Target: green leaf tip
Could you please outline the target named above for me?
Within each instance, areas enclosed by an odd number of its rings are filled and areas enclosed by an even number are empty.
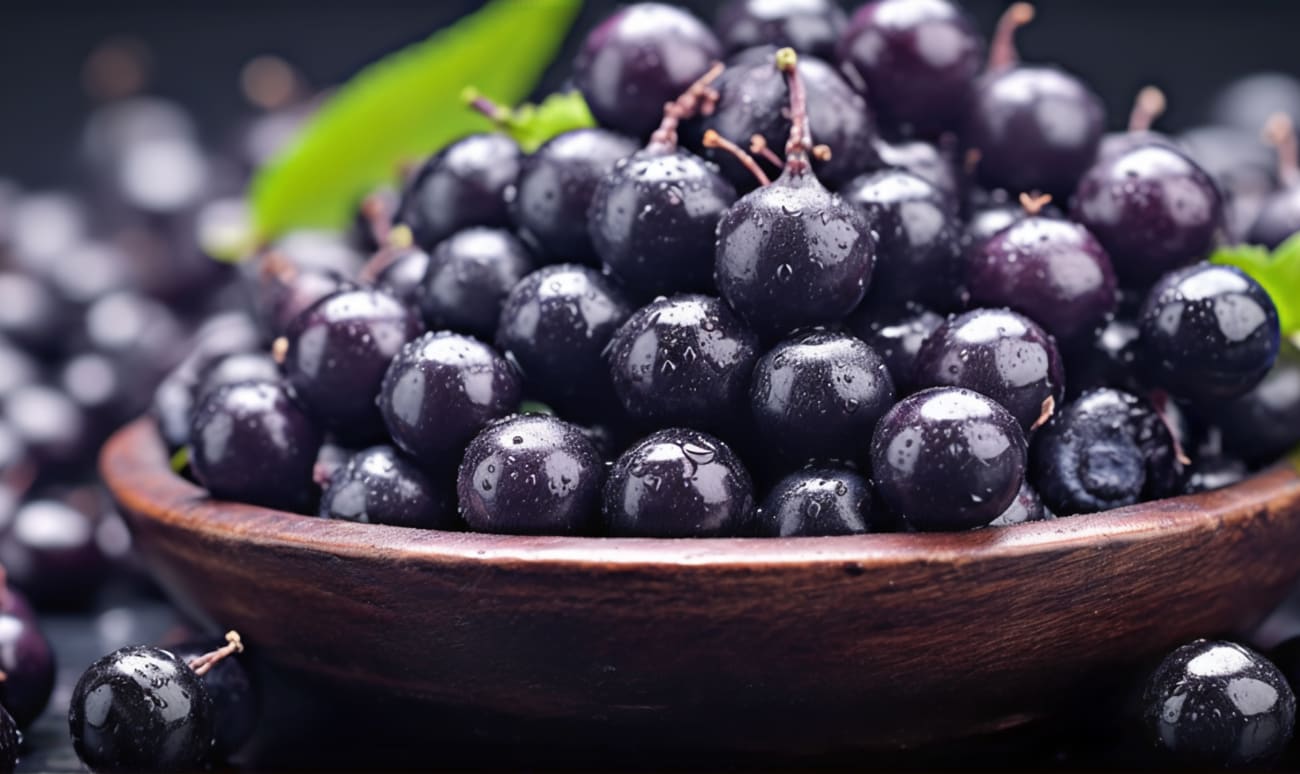
[[[263,242],[294,228],[344,228],[358,200],[378,185],[396,180],[400,164],[418,159],[467,134],[490,129],[493,123],[462,106],[462,91],[470,84],[510,105],[524,98],[534,87],[561,44],[580,7],[580,0],[493,0],[488,5],[424,40],[394,53],[367,67],[337,91],[288,148],[257,173],[251,187],[253,221],[258,239]]]
[[[180,448],[170,457],[169,464],[171,469],[174,473],[179,474],[189,465],[191,454],[191,449],[188,445]]]
[[[1220,248],[1211,257],[1212,263],[1235,266],[1251,276],[1268,292],[1278,309],[1283,335],[1294,339],[1300,336],[1300,233],[1293,236],[1270,253],[1266,248],[1254,245],[1239,245]]]

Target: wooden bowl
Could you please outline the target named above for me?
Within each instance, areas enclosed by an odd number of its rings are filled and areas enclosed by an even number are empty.
[[[156,577],[184,610],[221,627],[236,628],[274,665],[327,688],[409,698],[483,741],[809,754],[911,745],[1005,728],[1066,706],[1099,677],[1197,636],[1235,631],[1254,624],[1280,601],[1300,570],[1300,474],[1284,463],[1227,489],[1087,516],[953,534],[890,534],[832,538],[671,540],[524,537],[426,531],[329,521],[208,499],[204,491],[172,473],[153,423],[142,419],[120,431],[103,449],[102,472]]]

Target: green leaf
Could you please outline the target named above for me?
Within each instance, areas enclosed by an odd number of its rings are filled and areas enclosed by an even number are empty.
[[[531,413],[553,415],[555,414],[554,409],[547,404],[538,401],[530,400],[525,400],[519,405],[518,413]]]
[[[532,153],[545,142],[558,134],[577,129],[594,127],[596,122],[580,92],[575,90],[550,95],[539,105],[526,103],[514,109],[496,108],[501,114],[498,120],[499,127],[512,136],[526,153]],[[467,88],[462,96],[466,102],[473,102],[480,98],[480,92],[475,88]]]
[[[1287,336],[1300,336],[1300,233],[1290,238],[1271,253],[1264,247],[1248,245],[1222,247],[1211,256],[1211,261],[1215,263],[1236,266],[1254,278],[1269,294],[1278,308],[1283,334]]]
[[[171,470],[176,474],[180,474],[189,465],[191,453],[191,447],[187,445],[180,448],[172,455],[169,462]]]
[[[532,90],[561,43],[578,10],[581,0],[495,0],[480,10],[426,39],[380,60],[346,83],[318,112],[291,146],[256,175],[251,188],[253,219],[259,239],[267,240],[295,227],[342,228],[359,198],[382,183],[394,181],[401,162],[417,159],[468,133],[490,129],[491,122],[463,106],[459,96],[470,83],[504,104],[515,104]]]

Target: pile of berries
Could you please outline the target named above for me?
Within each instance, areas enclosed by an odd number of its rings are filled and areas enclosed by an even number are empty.
[[[588,35],[572,75],[601,127],[564,132],[527,155],[503,132],[467,136],[428,159],[397,193],[377,193],[363,201],[353,239],[370,257],[304,251],[290,239],[258,256],[253,279],[270,352],[196,354],[159,394],[157,416],[172,447],[189,446],[192,475],[216,497],[351,521],[502,533],[676,537],[844,534],[891,530],[959,530],[1099,511],[1228,484],[1300,441],[1300,354],[1281,338],[1277,308],[1262,287],[1239,269],[1203,262],[1230,235],[1231,181],[1206,170],[1186,145],[1150,129],[1161,95],[1143,91],[1127,133],[1105,134],[1103,105],[1081,80],[1058,67],[1020,63],[1012,39],[1033,8],[1012,5],[988,45],[962,10],[945,0],[877,0],[847,19],[832,3],[730,3],[715,32],[679,8],[646,2],[620,10]],[[1300,222],[1270,200],[1250,229],[1288,235]]]

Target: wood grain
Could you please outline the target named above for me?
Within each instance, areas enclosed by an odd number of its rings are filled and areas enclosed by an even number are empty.
[[[412,698],[477,740],[809,753],[905,746],[1013,725],[1067,704],[1099,676],[1197,636],[1237,630],[1255,622],[1281,599],[1300,569],[1300,474],[1283,464],[1228,489],[1094,515],[955,534],[898,534],[824,538],[672,540],[520,537],[437,532],[333,522],[208,499],[202,490],[172,473],[152,422],[141,420],[120,431],[103,450],[101,470],[159,580],[182,607],[217,626],[237,629],[278,667],[330,686]]]

